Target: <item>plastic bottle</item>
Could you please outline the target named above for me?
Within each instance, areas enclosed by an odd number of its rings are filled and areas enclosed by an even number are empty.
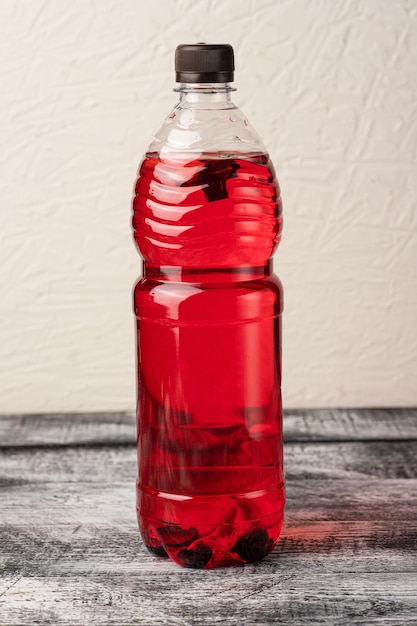
[[[242,113],[231,101],[234,62],[232,46],[224,44],[179,45],[176,51],[176,77],[180,99],[159,130],[141,164],[135,190],[133,224],[136,243],[143,258],[143,275],[134,289],[134,307],[137,318],[138,408],[138,458],[137,509],[139,526],[145,544],[154,555],[167,556],[184,567],[211,568],[233,561],[250,562],[267,556],[277,541],[282,524],[284,499],[281,398],[281,338],[282,286],[272,271],[271,256],[279,241],[282,227],[280,191],[266,149]]]

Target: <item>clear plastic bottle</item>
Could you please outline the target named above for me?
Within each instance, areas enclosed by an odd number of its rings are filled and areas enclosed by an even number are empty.
[[[176,72],[180,99],[159,130],[140,166],[133,204],[134,237],[143,259],[143,275],[134,289],[134,307],[137,318],[138,392],[138,461],[137,506],[138,520],[144,543],[153,554],[170,557],[184,567],[211,568],[231,561],[250,562],[267,556],[278,539],[283,519],[284,494],[281,393],[281,338],[282,286],[272,271],[271,257],[279,241],[282,227],[280,191],[267,151],[243,115],[231,100],[234,64],[232,46],[216,44],[179,45],[176,52]]]

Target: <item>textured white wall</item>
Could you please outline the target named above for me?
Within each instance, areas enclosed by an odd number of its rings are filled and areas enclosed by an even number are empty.
[[[284,281],[286,297],[284,348],[284,398],[286,406],[417,405],[417,0],[189,0],[142,2],[138,0],[0,0],[1,187],[0,270],[0,412],[129,409],[134,407],[134,354],[131,288],[141,266],[130,235],[130,201],[137,165],[155,130],[174,103],[173,52],[178,43],[199,41],[232,42],[237,58],[237,101],[269,146],[283,188],[285,215],[284,240],[275,260],[275,269]]]

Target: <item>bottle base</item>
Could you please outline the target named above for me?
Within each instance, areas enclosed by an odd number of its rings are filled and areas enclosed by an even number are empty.
[[[277,489],[266,492],[224,497],[221,502],[216,501],[216,506],[211,506],[208,498],[191,498],[185,501],[169,500],[166,493],[162,498],[157,494],[144,493],[139,490],[137,513],[140,531],[145,545],[151,554],[160,557],[168,557],[182,567],[198,569],[211,569],[216,567],[256,562],[266,557],[276,545],[282,528],[284,501],[284,484]],[[161,514],[158,519],[149,515],[156,507]],[[267,510],[268,514],[259,516],[261,510]],[[269,506],[265,509],[266,500]]]

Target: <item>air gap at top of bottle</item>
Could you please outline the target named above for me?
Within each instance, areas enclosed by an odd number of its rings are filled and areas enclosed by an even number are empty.
[[[233,48],[227,44],[179,45],[176,52],[176,77],[180,99],[157,133],[140,166],[133,204],[133,224],[135,239],[143,260],[143,274],[134,289],[134,308],[137,320],[138,454],[137,503],[138,524],[146,547],[155,555],[168,556],[183,567],[210,568],[234,561],[250,563],[266,556],[278,540],[283,518],[284,494],[281,392],[281,334],[282,286],[272,271],[271,257],[281,236],[282,208],[278,184],[267,151],[241,111],[231,101],[234,66]]]

